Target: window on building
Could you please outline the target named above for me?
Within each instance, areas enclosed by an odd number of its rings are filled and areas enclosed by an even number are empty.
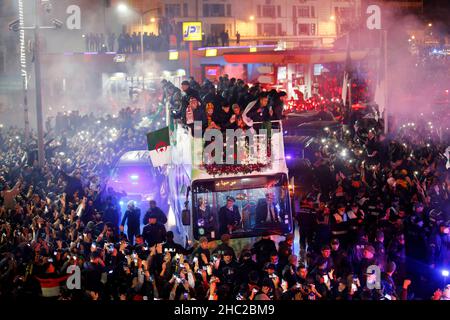
[[[279,23],[277,25],[277,35],[282,36],[284,35],[282,29],[282,25],[283,24]]]
[[[261,5],[257,5],[257,16],[260,17],[261,17]]]
[[[277,7],[277,16],[280,17],[281,17],[281,7],[279,4]]]
[[[309,8],[311,9],[310,13],[310,17],[313,18],[315,18],[316,17],[315,12],[315,8],[316,7],[312,6]]]
[[[309,18],[310,16],[310,7],[308,6],[299,6],[297,7],[298,17],[306,18]]]
[[[203,16],[208,17],[225,17],[225,5],[223,4],[204,4],[203,7]]]
[[[262,9],[262,17],[276,18],[276,7],[274,6],[263,6]]]
[[[311,30],[310,35],[316,35],[316,25],[317,24],[313,23],[309,26],[311,26]]]
[[[231,17],[232,16],[231,13],[231,4],[227,4],[227,17]]]
[[[170,18],[179,17],[181,16],[181,5],[179,4],[166,4],[165,7],[166,16]]]
[[[275,23],[268,23],[262,25],[262,35],[265,36],[277,36],[277,24]]]
[[[188,15],[188,5],[187,3],[183,3],[183,15],[184,17],[188,17],[189,13]]]
[[[299,35],[310,35],[311,29],[311,28],[310,24],[309,24],[301,23],[303,24],[299,24],[298,27],[299,31]]]

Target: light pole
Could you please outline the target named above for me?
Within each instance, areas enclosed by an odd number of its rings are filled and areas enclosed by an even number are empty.
[[[33,48],[35,71],[36,109],[37,126],[38,162],[39,167],[43,167],[45,160],[43,120],[42,103],[41,80],[40,51],[40,29],[56,29],[61,28],[63,24],[60,20],[52,19],[52,26],[40,26],[39,11],[41,0],[35,0],[35,25],[28,27],[24,26],[23,13],[23,5],[22,1],[19,1],[19,28],[13,28],[14,31],[20,31],[20,39],[22,43],[24,41],[24,30],[34,30],[34,44]],[[27,88],[26,69],[25,71],[26,63],[24,53],[22,50],[22,44],[21,45],[21,65],[24,84],[24,97],[25,119],[25,134],[27,135],[28,118],[27,95]],[[42,2],[43,5],[48,5],[48,2]]]

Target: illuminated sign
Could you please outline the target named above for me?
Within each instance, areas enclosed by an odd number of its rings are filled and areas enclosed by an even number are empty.
[[[250,47],[249,51],[252,52],[257,52],[257,47]]]
[[[169,60],[178,60],[179,56],[179,55],[178,51],[169,51]]]
[[[183,22],[183,41],[201,41],[202,39],[202,23],[200,22]]]
[[[213,57],[217,56],[217,49],[207,49],[205,52],[205,56],[208,57]]]

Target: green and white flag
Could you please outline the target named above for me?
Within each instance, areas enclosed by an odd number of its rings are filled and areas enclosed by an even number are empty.
[[[147,136],[148,150],[149,148],[151,160],[154,167],[159,167],[171,163],[171,151],[170,140],[169,127],[164,128],[153,132],[148,133]]]

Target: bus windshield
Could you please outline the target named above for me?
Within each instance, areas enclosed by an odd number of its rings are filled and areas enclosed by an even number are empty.
[[[259,236],[265,233],[270,234],[284,234],[292,231],[292,222],[287,175],[280,172],[280,174],[263,176],[218,179],[197,181],[193,181],[193,205],[194,237],[197,239],[203,235],[211,239],[219,239],[222,234],[228,233],[234,238]]]

